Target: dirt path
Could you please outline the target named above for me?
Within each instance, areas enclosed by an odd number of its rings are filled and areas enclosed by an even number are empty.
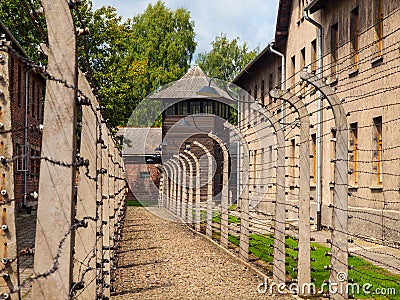
[[[116,290],[110,299],[233,299],[289,299],[289,297],[268,296],[257,292],[257,286],[264,280],[254,272],[202,237],[195,234],[183,225],[157,217],[146,209],[141,207],[128,207],[123,236],[122,247],[119,251],[119,265],[116,275],[117,280],[115,284]]]

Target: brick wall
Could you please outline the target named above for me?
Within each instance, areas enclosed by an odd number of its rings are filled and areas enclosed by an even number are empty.
[[[154,164],[134,163],[125,163],[126,173],[129,185],[135,199],[141,201],[145,201],[149,200],[152,202],[158,200],[158,191],[160,180],[160,171],[156,168]]]
[[[15,193],[16,204],[17,208],[22,207],[24,196],[24,169],[27,170],[26,190],[27,194],[38,190],[40,167],[40,160],[35,159],[30,159],[31,156],[40,156],[41,146],[41,132],[35,127],[42,123],[42,115],[45,80],[35,70],[31,71],[25,67],[19,58],[10,53],[9,56],[9,89],[11,104],[12,127],[15,131],[13,134],[13,156],[23,155],[24,136],[25,116],[27,110],[27,126],[31,128],[27,128],[27,159],[18,159],[14,161],[14,171]],[[29,71],[28,98],[27,107],[26,106],[26,73]],[[37,201],[32,199],[28,199],[27,206],[37,207]]]

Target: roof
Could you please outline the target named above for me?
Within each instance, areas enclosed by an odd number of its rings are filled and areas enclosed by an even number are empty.
[[[282,51],[284,48],[288,34],[292,4],[293,0],[280,0],[279,3],[278,13],[277,17],[275,35],[275,47]],[[254,67],[263,59],[272,54],[269,51],[269,46],[267,46],[250,62],[246,66],[234,79],[232,82],[239,85],[239,81],[244,78],[248,74],[253,72],[249,71]],[[315,0],[313,1],[319,1]]]
[[[12,43],[13,48],[16,48],[24,57],[29,58],[27,54],[22,47],[9,30],[0,20],[0,31],[5,34],[7,39],[9,39]]]
[[[209,97],[198,95],[197,91],[201,88],[209,85],[210,79],[204,71],[197,65],[190,68],[184,76],[178,80],[170,84],[155,92],[149,96],[150,99],[167,101],[166,100],[176,101],[178,100],[193,99],[209,99]],[[211,81],[211,86],[215,88],[221,97],[226,99],[231,100],[231,97],[225,91],[215,84],[215,81]]]
[[[278,13],[277,18],[275,34],[275,42],[278,48],[281,44],[286,43],[286,42],[288,34],[291,12],[292,4],[293,0],[280,0],[279,3]]]
[[[308,9],[311,14],[325,7],[326,1],[324,0],[313,0],[308,4],[306,8]]]
[[[150,155],[156,153],[155,148],[159,147],[162,142],[162,128],[148,128],[128,127],[119,128],[119,134],[124,136],[123,151],[124,155]]]
[[[248,71],[251,70],[253,66],[255,66],[257,63],[259,61],[264,58],[272,54],[271,53],[269,50],[269,45],[263,49],[255,58],[246,65],[244,69],[242,69],[240,73],[232,80],[232,83],[237,84],[239,84],[239,81],[246,75],[250,73],[252,73]]]

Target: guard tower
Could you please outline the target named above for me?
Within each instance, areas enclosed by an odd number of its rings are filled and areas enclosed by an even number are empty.
[[[164,109],[162,117],[162,153],[163,161],[178,153],[183,153],[185,149],[190,149],[200,160],[200,164],[204,174],[207,174],[207,159],[203,150],[192,142],[197,141],[206,146],[215,159],[215,171],[213,181],[213,192],[214,196],[218,195],[222,188],[222,178],[223,156],[222,150],[218,144],[212,139],[208,137],[208,132],[213,132],[225,142],[229,149],[229,132],[223,124],[229,120],[231,107],[235,102],[224,89],[217,86],[205,73],[200,67],[194,66],[180,79],[150,96],[150,98],[161,101]],[[210,84],[217,90],[219,96],[214,98],[209,98],[198,94],[199,89]],[[207,188],[206,184],[207,176],[202,175],[201,202],[206,201],[207,195]],[[230,162],[230,166],[236,166],[231,157]],[[231,177],[230,181],[235,180]],[[214,199],[220,199],[218,196]]]

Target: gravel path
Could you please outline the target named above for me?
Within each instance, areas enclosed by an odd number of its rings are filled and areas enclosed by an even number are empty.
[[[117,280],[115,284],[116,290],[110,299],[234,299],[294,299],[287,296],[268,296],[264,294],[258,294],[257,287],[263,280],[260,276],[204,238],[194,233],[185,226],[156,216],[145,208],[139,207],[128,207],[123,234],[122,247],[119,251],[119,264],[116,274]],[[163,213],[156,209],[158,214]]]

